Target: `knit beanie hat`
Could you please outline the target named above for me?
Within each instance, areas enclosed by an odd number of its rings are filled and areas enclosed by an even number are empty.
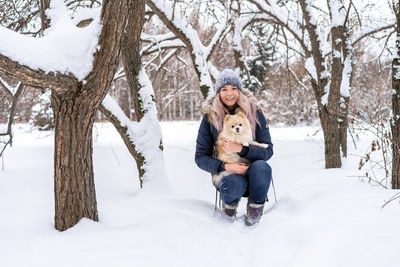
[[[221,88],[226,85],[233,85],[237,87],[241,92],[242,90],[242,85],[240,77],[238,76],[232,68],[228,67],[225,67],[220,73],[216,81],[216,94],[218,94],[219,93]]]

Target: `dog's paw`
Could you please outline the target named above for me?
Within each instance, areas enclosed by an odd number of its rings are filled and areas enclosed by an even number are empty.
[[[253,142],[253,145],[256,145],[264,148],[268,148],[269,145],[264,143]]]

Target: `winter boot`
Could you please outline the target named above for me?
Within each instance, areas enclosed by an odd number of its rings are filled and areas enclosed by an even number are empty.
[[[246,224],[247,226],[251,226],[257,224],[260,220],[261,217],[263,213],[264,204],[260,204],[252,203],[249,201],[248,200],[247,207],[247,213]]]
[[[222,204],[222,210],[227,216],[231,217],[235,217],[237,212],[237,208],[239,203],[239,200],[238,200],[233,203],[229,204],[228,204],[223,201]]]

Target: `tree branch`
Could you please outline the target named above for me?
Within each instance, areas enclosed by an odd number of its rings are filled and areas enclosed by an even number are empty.
[[[100,48],[94,55],[93,68],[89,75],[85,79],[87,82],[85,86],[86,90],[102,90],[97,93],[105,96],[108,88],[102,86],[98,87],[99,83],[108,84],[112,81],[119,64],[120,48],[127,20],[131,13],[137,11],[133,10],[130,10],[129,1],[103,1],[103,4],[101,14],[101,21],[103,21],[103,25],[98,44]],[[113,66],[108,68],[104,68],[104,65]],[[113,35],[113,39],[109,37]],[[121,16],[122,13],[126,16]],[[96,103],[96,104],[100,105],[100,103]]]
[[[74,91],[74,88],[77,88],[78,82],[72,74],[68,75],[63,74],[59,72],[51,72],[47,74],[42,70],[35,70],[30,68],[26,66],[21,65],[17,62],[12,60],[4,55],[0,54],[0,74],[18,80],[23,81],[25,85],[40,88],[48,88],[53,89],[61,93],[69,91]]]
[[[373,29],[363,34],[350,44],[353,46],[363,39],[369,36],[379,32],[382,31],[393,28],[395,28],[396,24],[393,24],[384,26],[374,29]]]

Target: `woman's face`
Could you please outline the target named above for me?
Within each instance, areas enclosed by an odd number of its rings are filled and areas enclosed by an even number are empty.
[[[224,85],[220,90],[219,95],[221,100],[228,109],[229,109],[233,108],[236,104],[239,97],[239,90],[236,86],[232,85]]]

